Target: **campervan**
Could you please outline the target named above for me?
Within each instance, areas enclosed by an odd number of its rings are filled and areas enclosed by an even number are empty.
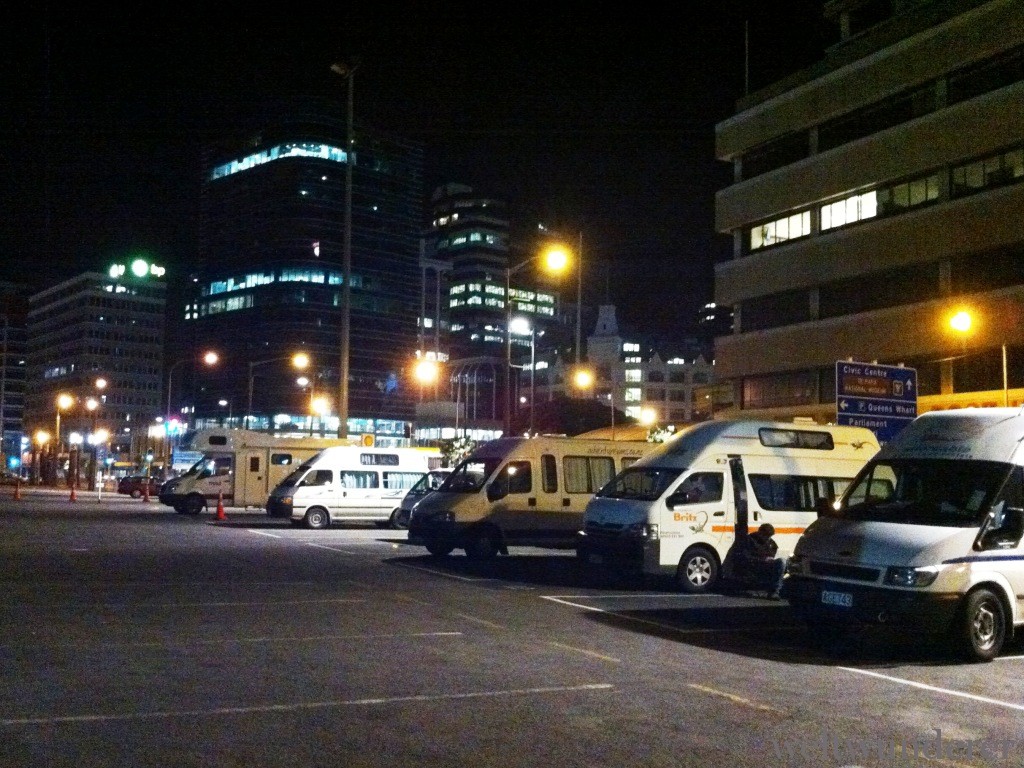
[[[328,446],[348,445],[348,439],[309,437],[283,437],[249,430],[216,428],[193,432],[184,436],[178,449],[198,453],[202,456],[186,473],[163,484],[159,492],[159,500],[180,513],[195,515],[211,504],[216,505],[219,501],[228,506],[264,506],[271,490],[303,461],[313,456]]]
[[[783,593],[799,616],[814,626],[817,637],[842,638],[856,628],[887,627],[896,634],[937,636],[969,660],[985,661],[994,658],[1024,622],[1024,411],[1012,408],[977,408],[926,413],[918,417],[884,446],[835,504],[821,506],[819,518],[806,530],[789,562]]]
[[[732,552],[739,539],[766,522],[774,526],[780,557],[790,553],[806,527],[815,519],[817,499],[835,499],[880,447],[872,431],[857,427],[745,420],[701,422],[683,430],[614,478],[588,503],[577,543],[577,554],[587,567],[653,577],[671,577],[682,592],[699,593],[713,589],[723,575],[734,576]]]
[[[450,468],[432,470],[425,475],[408,491],[392,514],[390,527],[402,529],[408,528],[409,522],[414,506],[429,493],[438,489],[451,472]]]
[[[379,448],[356,446],[337,446],[325,449],[303,463],[277,485],[272,491],[267,502],[267,511],[270,516],[288,518],[295,524],[315,529],[326,528],[336,522],[372,522],[379,525],[391,524],[395,511],[409,490],[441,464],[442,458],[437,448]]]
[[[597,440],[560,437],[507,437],[485,442],[458,464],[441,486],[417,503],[409,524],[408,543],[424,546],[434,556],[444,556],[461,547],[470,559],[487,560],[499,553],[507,554],[509,545],[572,549],[587,500],[621,469],[637,460],[655,445],[644,441]]]

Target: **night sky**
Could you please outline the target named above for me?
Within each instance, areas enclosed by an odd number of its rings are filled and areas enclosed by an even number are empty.
[[[591,2],[537,4],[395,3],[304,3],[260,9],[260,4],[151,5],[31,4],[17,24],[8,19],[3,30],[1,151],[5,164],[0,253],[0,276],[41,287],[139,251],[168,265],[171,280],[185,273],[195,252],[201,147],[209,139],[219,137],[243,104],[266,95],[344,93],[344,82],[328,70],[332,61],[360,58],[355,84],[355,122],[425,142],[428,188],[453,180],[505,199],[521,220],[584,235],[584,303],[616,303],[622,326],[642,332],[683,334],[694,310],[712,297],[712,263],[727,256],[729,243],[713,232],[714,191],[729,183],[731,168],[714,160],[714,124],[729,116],[744,87],[744,21],[749,21],[749,86],[754,90],[818,59],[832,32],[820,22],[821,0],[714,0],[669,4],[669,10],[643,10],[647,4]]]

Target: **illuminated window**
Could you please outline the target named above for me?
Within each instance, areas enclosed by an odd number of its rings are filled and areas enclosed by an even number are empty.
[[[804,211],[777,220],[753,227],[750,231],[750,251],[802,237],[809,236],[811,232],[810,211]]]
[[[822,206],[820,210],[821,222],[821,230],[826,230],[842,226],[866,219],[876,217],[878,213],[877,204],[877,192],[873,190],[866,193],[851,196],[841,200]]]
[[[624,372],[624,381],[628,383],[637,383],[642,381],[642,377],[641,370],[637,369],[626,369]]]
[[[624,390],[624,398],[625,402],[642,402],[642,394],[640,388],[629,387]]]
[[[279,145],[215,167],[210,174],[210,180],[215,180],[256,167],[263,164],[291,157],[304,157],[317,158],[340,163],[347,162],[347,154],[343,149],[325,144],[309,142],[298,142]]]

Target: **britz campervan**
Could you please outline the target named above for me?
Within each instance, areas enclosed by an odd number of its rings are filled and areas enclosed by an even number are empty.
[[[529,546],[571,550],[582,519],[583,509],[594,493],[620,470],[635,461],[656,445],[645,441],[622,441],[545,436],[533,438],[517,437],[500,438],[483,443],[457,465],[442,485],[417,503],[409,523],[408,543],[424,546],[434,556],[445,556],[461,548],[470,559],[487,560],[500,553],[507,554],[509,546]]]
[[[288,518],[295,524],[302,524],[311,529],[322,529],[339,522],[372,522],[382,526],[389,525],[405,494],[430,471],[440,466],[442,458],[437,448],[382,448],[355,446],[334,446],[323,450],[297,468],[273,489],[267,501],[267,511],[270,516]]]
[[[582,562],[595,569],[647,577],[671,577],[679,590],[695,594],[712,590],[723,576],[734,576],[730,553],[737,541],[766,522],[774,526],[780,557],[790,554],[803,530],[814,521],[818,499],[832,500],[841,493],[880,446],[872,431],[857,427],[745,420],[700,422],[682,430],[607,483],[586,506],[576,551]]]
[[[789,563],[783,594],[797,613],[820,635],[838,637],[855,629],[885,626],[897,634],[936,636],[968,660],[986,661],[994,658],[1024,620],[1024,411],[1011,408],[975,408],[925,413],[914,420],[882,448],[835,504],[822,506],[819,517],[803,534]]]
[[[184,514],[197,515],[205,508],[220,502],[228,506],[263,507],[271,490],[300,464],[328,446],[349,444],[348,439],[278,436],[245,429],[213,428],[186,433],[176,450],[201,453],[201,458],[184,474],[165,483],[160,490],[159,501]]]

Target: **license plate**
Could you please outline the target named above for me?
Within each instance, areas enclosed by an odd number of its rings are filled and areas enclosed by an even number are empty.
[[[821,594],[821,604],[848,608],[853,606],[853,595],[850,593],[823,590]]]

